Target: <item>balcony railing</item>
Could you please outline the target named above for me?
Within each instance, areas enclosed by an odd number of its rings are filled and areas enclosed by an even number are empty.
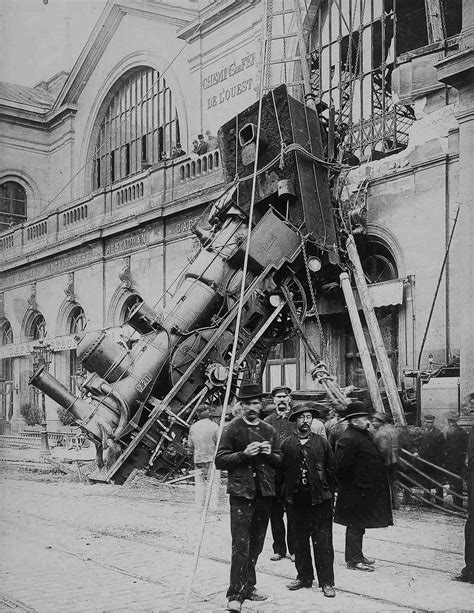
[[[70,239],[75,236],[80,237],[89,231],[106,227],[108,222],[112,223],[129,214],[130,205],[134,204],[133,213],[139,215],[159,203],[160,207],[189,196],[195,193],[201,195],[202,190],[211,189],[222,181],[220,153],[217,149],[200,156],[188,156],[169,161],[144,170],[138,174],[96,191],[88,196],[69,203],[45,215],[41,218],[20,224],[0,235],[0,249],[3,261],[9,261]]]

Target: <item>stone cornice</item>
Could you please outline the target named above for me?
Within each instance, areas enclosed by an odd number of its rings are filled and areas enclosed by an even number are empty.
[[[458,89],[465,82],[467,86],[471,83],[474,72],[474,47],[470,47],[446,57],[440,61],[435,66],[438,71],[438,76],[439,80],[452,86]]]
[[[225,0],[208,6],[200,12],[198,17],[187,25],[177,32],[178,37],[191,42],[198,37],[208,35],[217,28],[221,27],[227,22],[234,19],[250,9],[253,9],[256,5],[260,3],[260,0]]]

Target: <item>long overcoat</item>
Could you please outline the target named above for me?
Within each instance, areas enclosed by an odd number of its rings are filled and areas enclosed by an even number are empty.
[[[393,524],[389,483],[387,469],[383,456],[375,445],[369,432],[360,430],[350,424],[337,442],[336,455],[338,490],[334,521],[339,524],[361,528],[375,528],[386,527]]]

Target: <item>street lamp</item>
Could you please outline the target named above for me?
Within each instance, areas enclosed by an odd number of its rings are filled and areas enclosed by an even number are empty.
[[[35,372],[41,367],[48,371],[51,360],[51,353],[50,344],[41,339],[40,339],[37,344],[33,345],[30,350],[30,351],[33,356],[33,367]],[[46,413],[45,396],[44,392],[41,392],[42,400],[42,412],[41,435],[41,448],[40,453],[41,457],[47,457],[51,455],[48,438],[47,428]]]

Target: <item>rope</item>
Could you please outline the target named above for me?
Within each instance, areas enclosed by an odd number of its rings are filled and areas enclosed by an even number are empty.
[[[438,294],[439,289],[446,264],[450,249],[451,244],[459,215],[460,207],[458,206],[447,246],[438,278],[436,289],[434,295],[429,314],[425,330],[418,357],[417,368],[418,372],[420,370],[421,360],[424,347],[428,333],[430,325]]]
[[[256,189],[257,169],[260,138],[263,96],[265,61],[262,68],[258,113],[256,143],[256,147],[252,188],[249,215],[249,219],[245,252],[242,273],[242,278],[233,344],[232,348],[225,394],[219,426],[218,437],[214,454],[203,511],[201,518],[199,538],[195,550],[193,569],[191,575],[185,600],[187,610],[189,607],[191,593],[196,573],[203,541],[207,516],[212,490],[215,472],[215,459],[224,427],[225,417],[230,396],[233,373],[239,341],[239,337],[244,301],[245,289],[249,258],[250,246],[252,230],[252,223],[254,212]],[[267,0],[265,8],[268,20],[268,11],[272,4],[272,0]]]

